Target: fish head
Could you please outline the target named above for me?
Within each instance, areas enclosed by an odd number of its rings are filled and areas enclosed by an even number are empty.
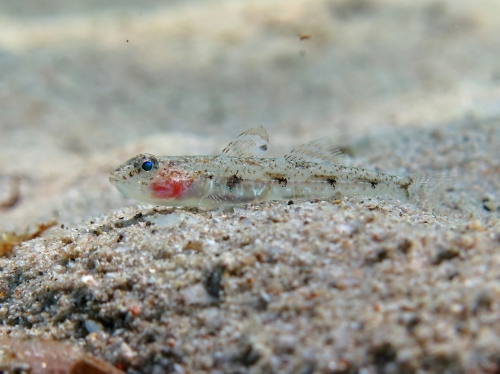
[[[158,205],[181,206],[194,206],[198,205],[200,197],[203,192],[195,182],[198,174],[188,171],[172,158],[162,157],[161,161],[153,155],[149,154],[141,154],[120,165],[117,169],[111,173],[109,180],[121,193],[127,197],[137,200]]]
[[[111,174],[109,178],[110,183],[112,184],[124,195],[131,198],[144,201],[146,196],[150,195],[151,185],[154,179],[158,174],[160,166],[158,160],[154,155],[145,153],[146,154],[140,154],[130,159],[121,165],[115,170]]]

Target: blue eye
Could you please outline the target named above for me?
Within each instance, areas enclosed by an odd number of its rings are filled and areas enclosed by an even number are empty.
[[[146,171],[150,171],[151,170],[153,166],[152,162],[148,161],[147,161],[142,164],[142,169]]]

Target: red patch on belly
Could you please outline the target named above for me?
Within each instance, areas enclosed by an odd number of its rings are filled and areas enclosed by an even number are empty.
[[[151,185],[152,195],[154,198],[165,199],[177,199],[182,197],[191,185],[193,180],[182,174],[177,171],[164,172],[160,170],[158,174],[154,179]]]

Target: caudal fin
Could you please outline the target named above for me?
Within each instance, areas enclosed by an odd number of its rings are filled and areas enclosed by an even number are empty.
[[[408,175],[413,181],[409,188],[410,199],[434,205],[439,203],[441,194],[448,188],[453,185],[456,179],[456,175],[448,171],[442,171],[436,172],[430,171],[432,172],[419,172]]]

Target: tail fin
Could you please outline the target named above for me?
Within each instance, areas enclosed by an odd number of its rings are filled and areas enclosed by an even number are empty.
[[[433,206],[436,206],[440,199],[441,193],[454,184],[457,176],[453,172],[445,171],[434,172],[419,172],[408,175],[413,181],[411,185],[409,186],[408,191],[410,195],[410,199],[425,203],[429,203]]]

